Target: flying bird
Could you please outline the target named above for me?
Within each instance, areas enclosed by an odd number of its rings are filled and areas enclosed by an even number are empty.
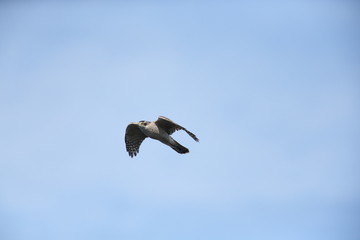
[[[155,121],[151,122],[142,120],[136,123],[131,123],[127,126],[126,130],[125,139],[126,149],[129,154],[129,156],[134,157],[139,153],[139,149],[141,144],[145,138],[149,137],[153,139],[157,140],[167,145],[173,149],[180,154],[184,154],[190,152],[187,148],[183,146],[173,139],[170,135],[178,130],[183,130],[189,135],[197,142],[200,140],[194,134],[166,117],[161,116]]]

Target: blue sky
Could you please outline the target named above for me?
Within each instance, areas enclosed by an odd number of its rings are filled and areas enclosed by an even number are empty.
[[[158,1],[112,2],[58,1],[0,2],[0,238],[5,240],[80,239],[175,239],[320,240],[359,240],[360,193],[359,182],[360,59],[359,4],[354,1],[296,1]],[[142,120],[154,120],[163,114],[193,132],[201,139],[198,144],[183,132],[174,133],[174,138],[191,150],[189,154],[181,155],[159,142],[145,140],[139,155],[131,160],[125,151],[124,134],[127,123]]]

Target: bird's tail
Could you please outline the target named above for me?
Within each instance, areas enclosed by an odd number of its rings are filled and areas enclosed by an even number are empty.
[[[174,140],[174,141],[171,146],[171,148],[172,148],[177,152],[181,154],[184,154],[189,152],[189,150],[185,147],[180,144]]]

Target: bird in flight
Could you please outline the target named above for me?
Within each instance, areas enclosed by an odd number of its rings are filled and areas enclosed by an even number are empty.
[[[189,135],[197,142],[200,140],[194,134],[166,117],[161,116],[155,121],[151,122],[142,120],[136,123],[131,123],[127,126],[125,135],[125,139],[126,149],[129,154],[129,156],[134,157],[139,153],[139,149],[141,144],[145,138],[149,137],[153,139],[157,140],[167,145],[173,149],[180,154],[184,154],[190,152],[187,148],[183,146],[173,139],[170,135],[178,130],[183,130]]]

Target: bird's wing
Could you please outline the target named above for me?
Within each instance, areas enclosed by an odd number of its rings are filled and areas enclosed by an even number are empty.
[[[196,141],[198,142],[199,140],[194,134],[183,127],[177,124],[171,120],[165,117],[161,116],[159,116],[155,123],[157,125],[163,129],[170,135],[176,131],[179,130],[183,130],[189,135]]]
[[[129,154],[131,157],[136,156],[139,152],[140,145],[147,136],[139,129],[138,125],[134,123],[130,123],[127,127],[126,130],[125,139],[126,149]]]

